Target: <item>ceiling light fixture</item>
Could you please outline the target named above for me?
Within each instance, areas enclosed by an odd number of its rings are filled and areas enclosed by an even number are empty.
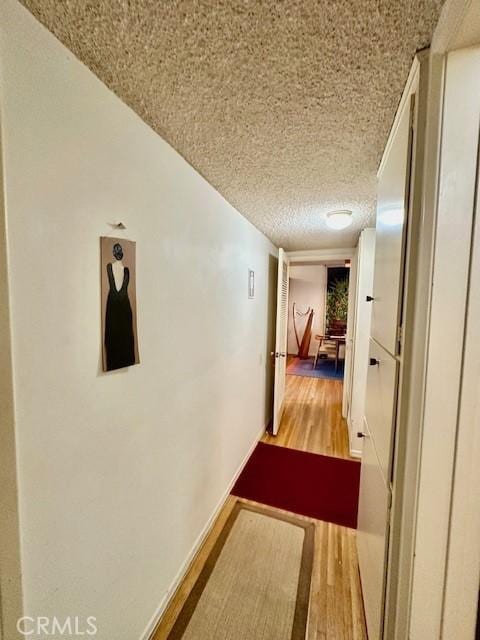
[[[337,211],[334,211],[327,213],[326,220],[326,225],[333,229],[338,230],[347,228],[353,221],[352,215],[352,211],[346,210],[341,210]]]

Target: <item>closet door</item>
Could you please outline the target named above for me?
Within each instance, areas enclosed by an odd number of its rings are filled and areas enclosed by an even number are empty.
[[[414,100],[412,95],[405,104],[387,148],[380,168],[377,192],[376,244],[372,312],[372,337],[393,355],[399,354],[401,304],[403,288],[403,280],[406,228],[406,212],[408,204],[411,155],[411,128]]]
[[[369,640],[380,640],[383,636],[383,629],[392,489],[392,453],[394,445],[398,389],[400,333],[404,271],[404,262],[412,146],[412,118],[415,93],[418,83],[418,65],[412,71],[391,132],[378,174],[376,240],[373,293],[369,298],[372,305],[372,322],[365,407],[364,450],[362,461],[357,539],[359,562]]]
[[[396,415],[396,400],[398,385],[398,362],[374,340],[370,339],[369,362],[367,376],[367,391],[365,411],[365,416],[374,445],[379,465],[386,484],[390,484],[395,419]]]
[[[357,533],[357,546],[365,613],[369,640],[378,640],[382,637],[383,611],[384,604],[385,566],[387,558],[389,525],[388,518],[391,496],[390,488],[383,475],[378,460],[373,440],[368,425],[365,419],[363,431],[365,435],[362,458],[362,464]]]

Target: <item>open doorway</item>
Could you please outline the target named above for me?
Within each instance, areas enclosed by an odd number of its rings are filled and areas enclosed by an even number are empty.
[[[365,640],[366,634],[362,611],[362,601],[355,547],[360,471],[360,463],[350,456],[348,425],[343,415],[343,392],[348,383],[351,354],[349,343],[354,317],[357,265],[357,250],[343,250],[328,251],[329,256],[300,256],[280,250],[278,268],[276,337],[272,360],[275,364],[275,406],[278,428],[266,433],[253,452],[232,490],[233,495],[310,519],[319,530],[319,540],[323,540],[320,557],[330,549],[342,549],[335,575],[343,575],[337,586],[348,584],[352,598],[352,608],[356,610],[356,637]],[[342,631],[340,626],[334,626],[341,636],[349,637],[349,630]],[[298,366],[303,367],[299,372],[293,369]]]
[[[288,358],[286,375],[339,380],[344,378],[345,353],[348,315],[350,269],[350,261],[346,260],[342,262],[310,264],[294,264],[290,266],[287,344]]]
[[[345,249],[320,255],[309,252],[282,254],[282,280],[281,314],[277,319],[277,345],[274,353],[277,402],[277,427],[266,437],[268,443],[291,447],[312,453],[346,459],[352,459],[347,416],[349,403],[344,402],[348,392],[353,360],[352,342],[355,311],[356,271],[356,250]]]

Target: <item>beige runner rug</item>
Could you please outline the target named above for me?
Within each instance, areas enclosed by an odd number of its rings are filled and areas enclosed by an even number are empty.
[[[304,640],[306,631],[314,546],[314,525],[303,520],[237,502],[205,564],[169,635],[167,640]]]

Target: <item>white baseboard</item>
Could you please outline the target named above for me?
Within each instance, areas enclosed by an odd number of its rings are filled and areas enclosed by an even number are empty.
[[[361,459],[362,457],[362,450],[350,449],[350,456],[356,458]]]
[[[231,490],[259,441],[265,432],[264,426],[257,436],[238,468],[234,476],[208,520],[197,538],[192,548],[162,600],[152,616],[139,640],[149,640],[157,627],[163,614],[167,608],[174,594],[186,575],[194,558],[208,535]]]

